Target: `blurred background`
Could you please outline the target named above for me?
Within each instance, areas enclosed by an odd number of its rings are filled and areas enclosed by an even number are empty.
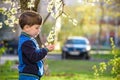
[[[42,39],[36,39],[40,41],[41,45],[45,44],[49,35],[50,31],[52,31],[52,27],[54,27],[55,33],[54,31],[55,37],[51,37],[54,38],[55,50],[49,53],[45,60],[46,66],[45,68],[47,72],[46,73],[47,76],[44,76],[42,80],[48,80],[48,76],[50,80],[98,80],[99,76],[97,75],[101,75],[103,76],[99,78],[105,80],[109,79],[110,80],[114,80],[116,74],[120,76],[120,67],[117,67],[118,71],[114,74],[111,74],[112,68],[112,66],[116,67],[116,64],[111,66],[107,67],[108,70],[102,75],[101,70],[97,69],[97,67],[93,69],[91,68],[95,65],[99,65],[99,63],[104,62],[106,63],[102,66],[108,66],[107,62],[108,62],[112,59],[117,58],[117,59],[120,65],[119,53],[120,43],[120,1],[118,0],[1,0],[0,3],[0,64],[0,80],[17,80],[18,76],[17,68],[18,62],[17,52],[18,40],[21,30],[18,24],[18,18],[21,13],[25,10],[33,10],[37,12],[39,12],[43,19],[43,23],[41,32],[40,37]],[[84,60],[78,58],[62,59],[62,49],[68,37],[70,37],[71,36],[81,36],[87,38],[91,47],[89,54],[90,58],[87,60],[82,59]],[[95,74],[97,77],[91,77]],[[6,75],[10,75],[8,77],[4,76]],[[105,70],[105,67],[101,69]],[[117,54],[117,57],[113,57],[116,56]],[[120,79],[119,77],[118,80]]]

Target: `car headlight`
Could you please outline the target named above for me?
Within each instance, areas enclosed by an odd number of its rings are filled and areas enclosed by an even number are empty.
[[[86,49],[88,51],[92,48],[89,46],[87,46]]]

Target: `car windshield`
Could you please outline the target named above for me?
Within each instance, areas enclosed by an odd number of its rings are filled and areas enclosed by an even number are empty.
[[[79,40],[75,39],[77,40],[73,39],[75,40],[67,40],[66,44],[87,44],[85,40]]]

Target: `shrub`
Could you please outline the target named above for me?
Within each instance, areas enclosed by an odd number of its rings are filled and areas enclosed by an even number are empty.
[[[109,61],[105,63],[106,62],[101,62],[99,66],[99,67],[95,65],[94,65],[92,69],[94,70],[94,74],[96,77],[100,76],[100,74],[104,72],[108,67],[106,66],[112,66],[111,71],[111,72],[116,79],[119,80],[120,78],[120,50],[115,48],[115,46],[112,38],[110,38],[112,49],[112,54],[114,54],[114,58],[109,60]]]

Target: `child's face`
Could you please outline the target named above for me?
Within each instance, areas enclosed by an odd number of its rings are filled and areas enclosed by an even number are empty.
[[[40,25],[32,25],[34,26],[29,26],[27,29],[27,34],[28,34],[32,37],[37,37],[38,33],[39,35],[40,29]]]

